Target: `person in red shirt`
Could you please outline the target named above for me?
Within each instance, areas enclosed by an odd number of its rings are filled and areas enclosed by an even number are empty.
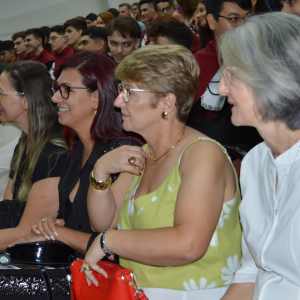
[[[64,34],[65,36],[65,31],[63,26],[59,25],[51,27],[50,29],[49,40],[49,44],[53,53],[55,53],[55,64],[54,71],[53,73],[55,78],[57,79],[59,75],[59,69],[64,60],[69,57],[75,52],[73,48],[67,45],[67,43]]]
[[[3,40],[0,44],[0,63],[8,64],[19,60],[16,56],[14,48],[14,44],[12,41],[8,40],[4,41]]]
[[[28,53],[33,53],[38,61],[42,63],[47,67],[48,71],[51,71],[55,60],[55,57],[46,51],[43,46],[44,44],[45,36],[43,32],[39,29],[35,28],[31,29],[30,29],[25,32],[25,43],[28,49]]]
[[[139,3],[142,17],[144,22],[148,23],[148,25],[158,17],[156,12],[155,9],[155,0],[141,0]],[[147,37],[147,27],[142,33],[141,38],[142,36],[141,45],[142,47],[149,44],[150,40]]]
[[[70,19],[65,22],[63,26],[65,30],[65,36],[68,46],[70,46],[74,48],[75,52],[77,52],[78,51],[79,43],[80,38],[83,31],[87,29],[87,25],[85,19],[81,17],[75,17],[77,18]]]
[[[28,49],[25,43],[25,33],[23,30],[22,32],[18,32],[16,33],[12,36],[12,40],[15,46],[14,47],[17,57],[21,60],[29,60],[36,61],[36,58],[34,54],[28,52]]]

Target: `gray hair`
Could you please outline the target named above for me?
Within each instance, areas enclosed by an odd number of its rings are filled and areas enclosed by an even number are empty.
[[[234,29],[221,36],[218,41],[219,59],[228,69],[231,73],[253,89],[255,107],[262,116],[264,122],[273,121],[280,121],[286,124],[287,127],[292,130],[300,129],[300,17],[293,15],[279,12],[277,13],[269,13],[251,17],[246,19],[245,24]]]

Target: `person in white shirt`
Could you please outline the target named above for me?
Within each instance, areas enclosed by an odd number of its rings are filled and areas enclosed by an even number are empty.
[[[300,299],[300,198],[300,70],[300,17],[282,13],[271,13],[247,18],[244,25],[226,33],[217,41],[223,64],[223,75],[217,93],[228,96],[228,102],[233,105],[231,121],[235,126],[254,126],[265,141],[251,150],[243,159],[241,171],[241,184],[243,199],[240,208],[240,216],[243,229],[242,247],[243,255],[240,268],[236,273],[232,283],[222,300],[248,299],[265,300]]]

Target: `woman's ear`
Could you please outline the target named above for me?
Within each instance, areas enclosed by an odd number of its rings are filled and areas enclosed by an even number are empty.
[[[97,109],[98,108],[99,98],[99,94],[97,89],[96,91],[95,91],[91,94],[92,98],[91,101],[92,99],[92,105],[94,109]]]
[[[163,112],[167,112],[165,113],[169,114],[173,111],[176,104],[176,98],[175,94],[171,93],[170,93],[165,96],[164,96],[162,100],[163,108]]]
[[[23,106],[22,104],[23,108],[24,109],[22,110],[27,111],[29,107],[28,105],[28,102],[26,96],[23,96],[23,100],[22,98],[23,102]]]

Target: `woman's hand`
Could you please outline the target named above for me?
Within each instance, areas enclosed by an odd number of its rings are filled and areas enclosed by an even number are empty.
[[[25,243],[41,241],[46,241],[46,240],[43,236],[34,234],[35,233],[31,233],[22,238],[16,241],[14,244],[8,246],[10,247],[16,244]]]
[[[65,224],[65,221],[62,219],[57,219],[53,216],[48,216],[50,217],[44,218],[37,223],[37,224],[32,226],[32,232],[37,235],[41,235],[43,237],[47,240],[51,240],[55,241],[55,237],[58,237],[58,232],[57,234],[56,226],[61,226],[62,228]]]
[[[81,272],[85,272],[86,279],[89,287],[90,286],[92,282],[95,286],[98,286],[98,282],[94,275],[93,276],[92,270],[93,270],[101,274],[106,278],[107,278],[107,274],[103,269],[99,267],[97,263],[105,256],[105,254],[101,248],[100,245],[100,239],[102,235],[102,233],[101,232],[96,238],[86,254],[84,262],[81,268]]]
[[[107,174],[113,174],[117,173],[126,172],[138,175],[142,175],[139,170],[143,170],[146,159],[145,151],[141,147],[135,146],[130,146],[124,145],[107,153],[100,158],[99,158],[94,167],[93,172],[94,177],[98,180],[104,180],[107,176]],[[130,164],[129,158],[132,158],[133,163]]]

